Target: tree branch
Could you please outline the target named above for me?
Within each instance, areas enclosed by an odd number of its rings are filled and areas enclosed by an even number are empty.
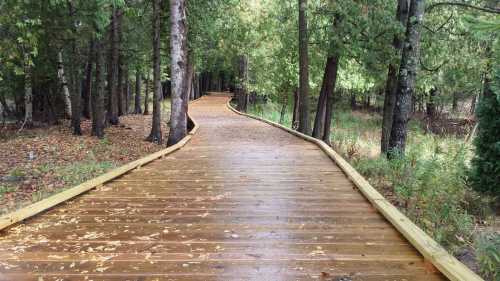
[[[420,66],[421,66],[423,70],[430,72],[435,72],[439,71],[441,67],[448,63],[448,60],[443,61],[442,64],[432,68],[431,67],[427,67],[424,63],[422,59],[422,57],[419,58]]]
[[[500,10],[498,9],[481,7],[472,5],[470,4],[458,2],[438,2],[427,7],[426,12],[430,12],[435,8],[441,6],[457,6],[465,8],[475,9],[481,11],[489,13],[500,14]]]

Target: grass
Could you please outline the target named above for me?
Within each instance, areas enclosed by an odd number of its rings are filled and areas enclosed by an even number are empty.
[[[500,239],[500,235],[491,233],[486,233],[478,236],[475,241],[475,247],[477,250],[477,257],[482,273],[488,278],[492,280],[499,280],[500,278]]]
[[[14,192],[16,189],[17,188],[12,186],[6,185],[0,185],[0,200],[5,194],[9,193]]]
[[[417,121],[410,122],[406,156],[390,160],[380,154],[380,139],[382,119],[379,114],[354,111],[342,105],[335,108],[332,123],[332,143],[335,150],[341,154],[376,188],[382,193],[412,220],[452,253],[459,255],[465,251],[473,251],[483,276],[489,280],[496,280],[500,266],[498,255],[500,251],[498,233],[491,233],[485,238],[483,232],[477,229],[492,220],[494,214],[490,208],[492,200],[473,191],[467,183],[470,159],[473,155],[473,147],[462,139],[452,136],[440,136],[425,133]],[[277,122],[280,122],[280,106],[272,103],[251,106],[249,113]],[[289,109],[282,124],[291,128],[291,113]]]
[[[64,188],[53,191],[42,190],[34,192],[32,195],[32,201],[36,202],[56,193],[60,192],[65,189],[75,186],[113,169],[116,165],[111,162],[99,162],[92,160],[83,162],[79,162],[66,166],[59,166],[45,165],[39,168],[40,172],[45,173],[52,173],[56,175],[57,179],[64,183]]]

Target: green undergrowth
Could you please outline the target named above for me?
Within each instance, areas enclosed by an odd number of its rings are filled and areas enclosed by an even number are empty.
[[[61,166],[49,165],[45,165],[39,168],[40,173],[49,173],[54,174],[58,181],[64,186],[63,190],[77,185],[89,180],[106,172],[112,169],[116,166],[114,163],[105,161],[103,162],[98,162],[94,160],[87,160],[82,162],[76,162],[70,165]],[[61,189],[53,190],[42,189],[32,194],[32,201],[38,201],[61,191]]]
[[[8,185],[0,185],[0,200],[5,194],[13,192],[16,190],[16,187]]]
[[[470,170],[470,162],[473,156],[473,147],[462,139],[452,136],[440,136],[425,133],[416,121],[412,121],[410,125],[406,156],[389,160],[380,154],[381,115],[371,112],[352,111],[348,108],[336,107],[332,123],[332,142],[334,149],[344,156],[376,188],[412,220],[449,251],[457,255],[472,249],[483,276],[493,280],[500,277],[497,272],[500,265],[498,257],[499,249],[498,245],[499,235],[493,232],[486,236],[483,231],[477,231],[492,222],[493,213],[490,207],[493,199],[477,193],[468,185],[467,176]],[[251,106],[249,113],[277,122],[280,121],[280,106],[272,103]],[[291,113],[289,109],[282,124],[291,128]]]
[[[497,233],[490,232],[486,233],[483,233],[477,236],[474,243],[475,248],[478,262],[482,274],[487,278],[493,280],[500,280],[500,235]]]

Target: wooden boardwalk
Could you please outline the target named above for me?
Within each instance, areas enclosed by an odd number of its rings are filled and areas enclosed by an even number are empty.
[[[276,281],[311,280],[345,281],[354,280],[444,280],[442,276],[425,263],[422,257],[374,207],[365,199],[337,166],[315,145],[269,125],[234,113],[226,108],[227,96],[211,96],[193,104],[189,112],[201,127],[189,144],[177,152],[132,172],[37,216],[0,234],[0,280],[95,280],[131,281],[176,280],[210,281],[243,280]]]

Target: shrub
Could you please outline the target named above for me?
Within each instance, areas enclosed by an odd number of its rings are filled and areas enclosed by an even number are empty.
[[[481,272],[487,277],[493,280],[500,280],[500,235],[493,233],[484,233],[476,238],[474,245],[476,249],[476,257],[480,267]]]
[[[474,223],[473,217],[469,212],[470,204],[468,195],[473,192],[466,184],[464,175],[467,168],[467,150],[465,146],[448,141],[446,147],[434,140],[430,139],[410,146],[405,157],[398,157],[388,160],[383,156],[375,159],[363,158],[355,162],[356,169],[370,180],[369,181],[379,188],[392,188],[398,204],[409,218],[430,234],[436,240],[453,252],[462,246],[466,240],[470,242]]]
[[[500,82],[500,70],[496,70],[495,81],[494,85],[490,86],[493,92],[483,97],[481,101],[477,112],[477,116],[479,123],[478,134],[475,140],[476,154],[472,162],[472,170],[470,180],[475,190],[496,196],[500,196],[500,106],[500,90],[498,89]]]

